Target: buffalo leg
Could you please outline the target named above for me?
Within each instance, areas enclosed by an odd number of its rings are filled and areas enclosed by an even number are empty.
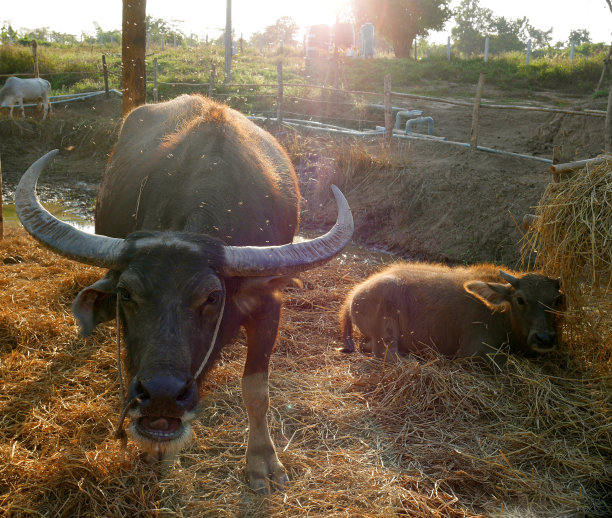
[[[268,429],[267,414],[269,407],[268,374],[270,356],[272,352],[277,333],[280,314],[280,303],[275,302],[263,318],[261,314],[251,318],[245,325],[247,334],[247,357],[242,382],[242,393],[248,416],[249,426],[248,442],[246,456],[248,478],[251,488],[258,493],[268,493],[268,481],[272,489],[284,487],[288,480],[284,467],[278,458]]]

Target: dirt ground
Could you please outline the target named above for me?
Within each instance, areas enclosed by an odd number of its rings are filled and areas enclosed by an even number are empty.
[[[379,140],[365,144],[371,152],[400,164],[400,168],[344,183],[343,187],[355,216],[356,225],[355,242],[402,256],[456,262],[492,261],[514,267],[519,266],[521,239],[520,223],[525,213],[532,213],[550,179],[547,163],[504,154],[470,150],[465,147],[439,142],[394,139],[391,149],[383,149]],[[61,152],[39,183],[38,193],[43,201],[60,201],[90,219],[97,190],[107,157],[115,141],[121,117],[121,100],[114,96],[107,100],[102,99],[57,105],[50,121],[42,121],[34,108],[29,108],[30,119],[9,121],[5,112],[0,120],[0,150],[3,174],[3,191],[5,203],[11,202],[13,189],[24,170],[45,152],[58,147]],[[481,108],[478,145],[504,151],[551,159],[553,146],[561,146],[563,159],[569,161],[597,156],[603,149],[604,118],[584,115],[563,115],[540,112]],[[342,173],[320,138],[305,142],[311,151],[292,157],[299,175],[304,198],[302,224],[305,229],[321,229],[333,223],[334,209],[328,186]],[[419,100],[393,99],[393,105],[417,108],[434,119],[434,134],[455,142],[469,143],[472,111],[469,107]],[[603,101],[584,101],[564,97],[564,104],[579,108],[605,109]],[[553,92],[542,92],[539,97],[558,104],[561,98]],[[491,92],[494,97],[483,102],[500,102],[496,92]]]

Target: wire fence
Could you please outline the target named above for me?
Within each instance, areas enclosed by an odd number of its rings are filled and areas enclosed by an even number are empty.
[[[147,72],[153,79],[146,82],[147,97],[155,102],[169,99],[183,93],[201,93],[217,99],[250,116],[316,132],[338,133],[367,136],[386,134],[398,138],[447,140],[446,138],[412,131],[416,124],[407,124],[414,118],[414,103],[442,104],[472,109],[476,106],[487,109],[535,111],[543,113],[586,116],[602,118],[606,117],[606,111],[559,108],[546,106],[524,106],[495,104],[481,101],[479,96],[472,102],[461,100],[390,91],[390,99],[386,101],[384,91],[377,92],[357,91],[296,81],[282,82],[282,62],[278,69],[278,82],[224,83],[216,77],[214,63],[211,68],[207,82],[161,81],[157,79],[157,57],[153,62],[153,70]],[[65,103],[111,93],[121,93],[121,76],[119,71],[108,70],[104,56],[102,70],[94,72],[56,72],[39,75],[50,76],[71,74],[91,78],[95,84],[105,84],[105,89],[71,94],[51,96],[52,103]],[[406,127],[401,127],[398,112],[409,113],[409,120],[404,121]],[[473,128],[478,126],[478,110],[474,110],[476,120],[471,121]],[[552,163],[549,158],[523,156]],[[394,127],[389,127],[389,120],[396,120]],[[484,151],[501,152],[505,151],[480,148]],[[111,82],[118,86],[114,89],[110,87]],[[467,145],[461,142],[452,142],[458,145]],[[479,148],[475,141],[471,147]],[[334,82],[338,83],[340,78],[336,77]]]

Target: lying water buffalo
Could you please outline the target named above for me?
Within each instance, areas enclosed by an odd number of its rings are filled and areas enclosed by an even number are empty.
[[[373,352],[378,358],[401,351],[407,352],[431,347],[448,356],[487,356],[505,348],[514,353],[547,352],[557,347],[556,316],[563,303],[559,280],[549,278],[537,273],[507,273],[489,264],[453,268],[436,264],[414,263],[398,263],[383,270],[357,285],[349,294],[340,312],[340,323],[345,352],[354,352],[355,346],[352,335],[352,323],[356,325],[365,337],[365,343],[360,349]]]
[[[291,244],[298,227],[299,194],[295,172],[285,152],[269,134],[232,109],[200,96],[182,96],[164,104],[141,106],[128,114],[102,180],[95,211],[96,236],[88,235],[56,219],[39,205],[35,192],[37,178],[55,152],[43,156],[26,171],[16,191],[16,207],[23,225],[34,237],[61,254],[78,261],[109,268],[106,276],[78,293],[72,308],[86,337],[99,323],[117,317],[123,326],[130,380],[122,415],[131,418],[129,434],[147,453],[160,457],[180,450],[191,435],[190,428],[198,400],[198,384],[213,364],[222,347],[235,337],[241,325],[246,329],[247,349],[242,388],[249,421],[247,471],[252,488],[262,493],[286,483],[287,478],[268,431],[268,368],[277,334],[281,309],[280,288],[295,281],[295,273],[324,263],[339,253],[350,240],[354,228],[350,210],[342,194],[334,187],[338,210],[337,224],[326,234],[306,242]]]

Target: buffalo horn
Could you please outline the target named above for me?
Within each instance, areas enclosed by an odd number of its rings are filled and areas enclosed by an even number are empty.
[[[500,269],[499,272],[503,279],[504,279],[511,285],[515,287],[516,287],[517,283],[518,283],[519,279],[512,275],[508,273],[507,273]]]
[[[90,234],[79,230],[68,224],[57,219],[41,206],[36,193],[36,186],[38,178],[45,167],[59,151],[54,149],[36,161],[23,175],[15,191],[15,202],[17,214],[24,227],[32,236],[58,253],[69,258],[88,264],[110,268],[119,264],[123,243],[123,239],[114,238]]]
[[[334,257],[349,243],[354,229],[352,215],[348,204],[344,196],[336,186],[332,185],[333,193],[335,197],[338,209],[337,221],[330,231],[323,235],[304,242],[265,247],[245,246],[225,246],[225,262],[224,273],[229,276],[260,276],[285,275],[309,269],[322,264]]]

